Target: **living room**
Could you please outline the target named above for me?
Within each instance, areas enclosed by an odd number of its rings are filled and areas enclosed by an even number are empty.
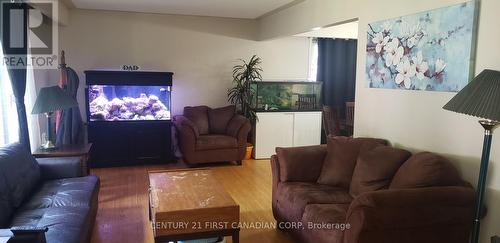
[[[3,1],[2,22],[2,64],[0,78],[1,107],[0,112],[0,230],[0,242],[353,242],[500,242],[498,224],[500,193],[498,138],[490,135],[499,120],[498,96],[500,61],[500,29],[496,27],[500,2],[493,0],[364,1],[360,0],[158,1],[75,0],[33,1]],[[338,184],[338,160],[333,154],[351,162],[347,180]],[[248,95],[256,99],[230,100],[232,87],[240,97]],[[123,92],[128,86],[127,96],[135,96],[128,107]],[[386,174],[373,178],[367,171]],[[430,181],[417,183],[419,175]],[[336,55],[330,64],[327,55]],[[355,47],[349,52],[346,43]],[[24,57],[28,64],[17,61]]]

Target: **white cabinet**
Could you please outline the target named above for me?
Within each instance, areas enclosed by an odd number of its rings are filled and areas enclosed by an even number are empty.
[[[313,145],[319,145],[321,141],[321,123],[322,113],[319,111],[315,112],[258,112],[257,114],[258,120],[256,124],[255,139],[255,159],[261,159],[270,158],[275,152],[275,147],[291,147]]]
[[[263,112],[261,113],[257,113],[258,120],[256,124],[255,143],[255,158],[259,159],[268,158],[275,153],[275,147],[288,147],[293,146],[294,117],[293,113],[283,112]]]
[[[294,115],[294,123],[293,142],[293,146],[298,146],[319,145],[321,142],[321,132],[322,112],[296,112]]]

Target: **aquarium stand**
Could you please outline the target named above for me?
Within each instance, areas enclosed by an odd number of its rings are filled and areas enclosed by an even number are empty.
[[[90,154],[90,167],[108,167],[166,163],[174,161],[172,149],[170,112],[171,108],[170,97],[173,73],[165,72],[121,71],[111,71],[91,70],[85,72],[87,87],[86,91],[88,131],[88,141],[94,144]],[[97,108],[109,107],[101,115],[96,113],[95,103],[91,105],[95,98],[95,87],[102,87],[104,94],[98,94],[110,100],[115,99],[118,105],[123,105],[123,100],[131,99],[133,103],[142,98],[147,99],[142,106],[147,106],[157,102],[156,111],[142,112],[140,117],[135,113],[138,108],[129,106],[130,112],[124,107],[121,111],[109,108],[110,103]],[[161,94],[150,94],[161,87]],[[158,113],[157,109],[162,109],[163,115]],[[154,109],[149,106],[144,109]],[[126,113],[127,111],[135,114],[130,114]]]

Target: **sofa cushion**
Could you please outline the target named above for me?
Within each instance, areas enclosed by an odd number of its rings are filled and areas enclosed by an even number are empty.
[[[350,194],[354,197],[364,192],[370,191],[374,191],[388,188],[394,175],[400,167],[411,155],[409,151],[381,145],[372,149],[361,151],[358,158],[350,186]]]
[[[238,143],[236,138],[230,136],[224,135],[202,135],[197,139],[196,144],[196,150],[208,150],[219,149],[236,148],[238,147]]]
[[[313,183],[297,182],[285,182],[279,184],[277,199],[277,204],[279,208],[281,208],[283,212],[287,212],[287,220],[295,222],[300,222],[306,205],[315,203],[320,204],[330,203],[347,204],[351,202],[352,198],[346,190],[342,188],[335,187]]]
[[[192,122],[194,123],[198,130],[201,135],[210,133],[209,132],[209,128],[208,109],[210,109],[206,106],[199,106],[191,107],[189,106],[184,108],[184,116]]]
[[[382,144],[387,145],[386,141],[381,139],[367,138],[332,137],[330,136],[327,140],[327,149],[328,151],[324,161],[321,173],[317,181],[318,183],[323,184],[345,188],[349,188],[349,187],[356,162],[360,149],[369,149]]]
[[[97,207],[97,200],[99,185],[99,179],[95,176],[89,176],[85,177],[71,178],[46,181],[22,207],[17,210],[9,227],[19,227],[23,226],[34,227],[48,227],[49,229],[46,234],[47,242],[53,242],[76,243],[84,242],[89,237],[88,233],[93,223]]]
[[[5,178],[10,192],[10,197],[12,205],[16,208],[19,207],[37,185],[40,180],[40,169],[35,159],[24,145],[17,143],[13,143],[0,148],[0,170]]]
[[[421,152],[410,157],[399,169],[395,175],[390,185],[390,189],[397,188],[412,188],[438,186],[449,186],[462,185],[463,183],[456,168],[452,165],[450,161],[443,157],[433,153],[427,152]]]
[[[212,134],[226,134],[226,129],[230,120],[232,119],[235,114],[236,108],[234,105],[230,105],[225,107],[213,109],[208,109],[209,126],[211,135]]]
[[[14,209],[11,203],[9,195],[10,195],[10,192],[5,180],[5,177],[1,171],[0,172],[0,228],[5,228],[7,227],[11,217]]]
[[[26,210],[43,208],[72,206],[85,207],[90,207],[94,196],[97,192],[99,185],[99,179],[95,176],[88,176],[84,177],[79,177],[62,179],[46,181],[30,198],[27,202],[22,205],[21,209]]]

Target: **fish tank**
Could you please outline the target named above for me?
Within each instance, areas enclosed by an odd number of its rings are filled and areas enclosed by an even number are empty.
[[[158,121],[171,119],[171,86],[166,85],[162,86],[117,85],[95,84],[88,86],[88,116],[89,121]]]
[[[322,82],[297,82],[295,81],[291,82],[286,81],[280,82],[263,82],[254,82],[252,85],[252,89],[254,93],[253,100],[253,106],[258,111],[272,111],[317,110],[321,110],[321,104]]]

